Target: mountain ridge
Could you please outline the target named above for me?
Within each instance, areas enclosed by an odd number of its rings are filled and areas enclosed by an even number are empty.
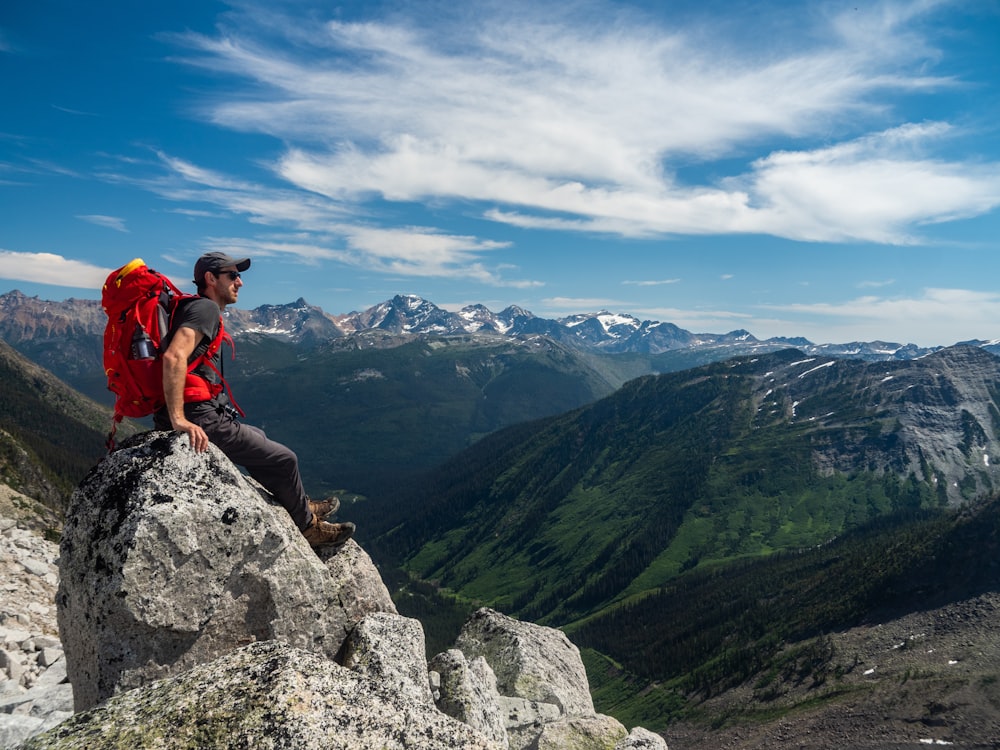
[[[226,312],[231,334],[259,333],[286,337],[310,346],[369,331],[403,337],[426,335],[548,336],[564,343],[607,353],[640,353],[654,355],[681,349],[719,349],[718,358],[743,353],[770,351],[794,346],[808,353],[867,360],[912,359],[941,349],[945,345],[928,347],[881,341],[816,344],[803,337],[776,337],[760,340],[744,328],[724,333],[693,333],[668,322],[641,320],[630,315],[603,310],[551,319],[542,318],[513,304],[496,314],[480,303],[469,305],[452,313],[417,295],[398,295],[364,310],[340,314],[329,313],[301,298],[286,304],[266,304],[250,309],[231,307]],[[27,296],[15,289],[0,296],[0,337],[17,346],[30,341],[65,340],[82,334],[102,335],[105,321],[98,301],[72,298],[59,302]],[[997,341],[969,340],[962,343],[1000,351]]]
[[[71,388],[42,367],[25,357],[0,339],[0,480],[20,492],[43,502],[50,508],[60,510],[76,484],[103,455],[105,437],[111,425],[111,409],[103,407]],[[121,437],[135,431],[131,424],[122,424]]]

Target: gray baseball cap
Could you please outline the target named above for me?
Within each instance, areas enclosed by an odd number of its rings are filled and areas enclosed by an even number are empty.
[[[194,275],[195,283],[198,284],[200,280],[204,278],[204,273],[208,271],[215,273],[228,266],[235,266],[239,272],[247,271],[251,264],[250,258],[234,258],[223,252],[219,251],[213,251],[204,254],[197,260],[194,269]]]

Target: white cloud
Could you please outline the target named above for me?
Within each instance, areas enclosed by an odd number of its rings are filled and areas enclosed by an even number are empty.
[[[993,321],[1000,319],[1000,292],[987,292],[963,289],[927,288],[919,295],[891,297],[868,295],[841,302],[759,305],[748,311],[719,309],[671,307],[631,307],[604,300],[600,305],[625,310],[639,318],[669,322],[695,333],[724,333],[738,328],[748,330],[759,339],[778,337],[803,337],[817,344],[859,341],[881,341],[922,346],[942,346],[973,339],[994,340],[998,338]],[[569,299],[565,307],[575,312],[595,306],[584,304],[574,307],[575,300]],[[975,330],[969,323],[976,320],[981,321],[981,329]]]
[[[59,111],[69,114],[90,117],[98,117],[96,113],[78,110],[60,106],[52,103],[51,107]]]
[[[630,285],[643,287],[652,286],[669,285],[678,283],[682,280],[678,278],[671,278],[673,279],[651,280],[627,280],[620,282],[624,285]]]
[[[194,209],[178,208],[173,209],[169,209],[169,212],[185,216],[194,219],[202,218],[213,219],[226,218],[227,214],[216,211],[210,211]]]
[[[1000,319],[1000,293],[962,289],[928,288],[919,296],[882,297],[873,295],[862,296],[842,303],[814,303],[759,306],[759,308],[781,313],[785,319],[784,329],[798,331],[787,335],[802,335],[818,343],[889,339],[899,343],[914,343],[925,346],[957,343],[954,331],[964,331],[963,340],[977,338],[988,340],[996,338],[996,327],[993,321]],[[970,330],[970,321],[982,321],[980,330]]]
[[[435,31],[415,19],[350,23],[335,21],[308,27],[273,10],[244,5],[240,23],[214,37],[178,36],[194,51],[188,62],[245,79],[250,88],[209,102],[207,116],[225,128],[270,134],[290,145],[273,166],[275,173],[300,191],[324,196],[341,209],[374,196],[397,202],[475,201],[487,218],[525,228],[598,232],[640,237],[674,234],[760,233],[807,241],[915,242],[920,226],[982,214],[1000,205],[998,165],[946,161],[923,152],[950,133],[946,123],[908,124],[870,129],[872,124],[893,122],[886,102],[899,93],[932,92],[956,83],[924,73],[937,53],[911,25],[933,10],[937,2],[900,4],[884,3],[828,18],[804,10],[784,9],[801,28],[772,48],[742,49],[721,31],[675,27],[602,4],[600,14],[519,6],[516,13],[486,9],[443,18]],[[756,158],[742,173],[700,184],[678,180],[673,169],[749,152],[775,137],[794,146]],[[178,173],[210,190],[243,194],[243,186],[175,164]],[[263,212],[279,206],[249,202],[241,209],[269,223]],[[316,204],[293,190],[287,199],[308,214]]]
[[[298,233],[259,235],[249,238],[217,237],[204,240],[204,248],[251,256],[290,257],[303,264],[317,265],[322,261],[330,260],[377,273],[402,275],[412,277],[434,277],[467,279],[496,286],[522,288],[541,286],[543,282],[527,279],[509,279],[496,268],[491,268],[480,260],[481,255],[504,245],[469,237],[445,234],[419,227],[384,229],[345,224],[330,225],[328,234]]]
[[[76,218],[98,226],[109,228],[122,233],[128,233],[129,231],[125,225],[125,221],[123,218],[103,215],[77,215]]]
[[[953,164],[913,155],[933,139],[943,137],[949,128],[937,123],[896,128],[839,145],[807,152],[778,152],[757,161],[747,181],[752,203],[760,207],[748,211],[741,222],[745,230],[772,233],[797,239],[824,241],[861,240],[883,243],[906,243],[915,241],[909,228],[985,213],[1000,205],[1000,175],[996,165]]]
[[[54,285],[63,287],[100,289],[113,269],[98,267],[86,262],[70,259],[52,253],[31,253],[0,250],[0,278],[11,280]]]
[[[272,234],[245,239],[229,237],[205,239],[206,248],[273,256],[283,255],[308,264],[331,260],[378,273],[423,277],[463,278],[497,286],[520,288],[540,286],[542,281],[509,278],[510,268],[499,263],[487,264],[484,259],[492,252],[507,247],[506,243],[450,233],[428,227],[410,226],[388,228],[349,221],[356,208],[311,192],[305,193],[289,189],[276,189],[244,179],[237,179],[165,153],[158,153],[160,163],[168,170],[162,177],[138,181],[117,175],[112,179],[136,183],[172,201],[213,205],[231,214],[245,215],[252,223],[274,227]],[[176,209],[193,216],[211,216],[205,209]]]
[[[419,227],[409,227],[386,229],[361,226],[346,227],[342,228],[349,248],[362,256],[359,264],[372,270],[388,273],[399,273],[411,276],[433,276],[471,279],[485,283],[498,284],[501,278],[478,259],[483,253],[503,247],[504,243],[484,241],[471,237],[445,234]]]

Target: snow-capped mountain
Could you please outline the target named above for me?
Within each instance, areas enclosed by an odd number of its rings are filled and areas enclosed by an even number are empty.
[[[316,306],[309,305],[304,299],[300,298],[293,303],[284,305],[266,305],[250,310],[231,308],[227,309],[228,328],[246,334],[253,333],[289,336],[303,343],[314,344],[345,336],[344,332],[336,323],[333,318]]]
[[[355,333],[367,330],[378,330],[398,334],[432,333],[443,334],[456,333],[462,330],[460,325],[457,329],[452,314],[417,296],[411,295],[397,295],[391,299],[360,312],[353,312],[346,315],[335,316],[334,320],[344,333]]]
[[[940,349],[880,341],[815,344],[803,338],[775,338],[760,340],[742,328],[726,333],[693,333],[668,322],[646,320],[605,310],[553,319],[539,317],[515,305],[496,313],[477,303],[452,313],[417,295],[399,295],[365,310],[334,316],[300,298],[286,305],[265,305],[250,310],[233,307],[227,310],[227,329],[235,335],[279,335],[299,344],[314,346],[361,334],[378,333],[389,343],[416,336],[441,335],[467,335],[512,337],[545,336],[578,349],[609,353],[635,353],[651,355],[690,354],[692,360],[709,361],[747,353],[771,351],[795,347],[811,354],[870,361],[914,359]],[[0,337],[30,352],[37,347],[44,356],[54,356],[52,351],[73,351],[77,339],[103,335],[105,319],[97,300],[72,299],[61,302],[45,301],[13,291],[0,296]],[[962,341],[1000,355],[1000,341]],[[99,346],[89,356],[99,358]]]
[[[517,306],[511,306],[496,314],[481,304],[469,305],[456,312],[449,312],[418,296],[398,295],[391,299],[365,310],[331,318],[345,335],[370,331],[380,331],[400,336],[469,334],[511,336],[543,335],[572,346],[610,353],[632,353],[655,354],[686,349],[715,350],[723,356],[796,347],[809,353],[863,360],[911,359],[934,351],[940,347],[928,348],[877,341],[818,345],[800,337],[759,340],[743,328],[726,333],[692,333],[668,322],[640,320],[632,315],[602,311],[576,314],[556,319],[541,318]]]

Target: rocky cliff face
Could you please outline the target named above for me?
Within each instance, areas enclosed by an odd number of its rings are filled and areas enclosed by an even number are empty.
[[[663,739],[637,728],[630,735],[617,720],[595,714],[579,653],[563,634],[482,609],[466,625],[455,648],[427,663],[420,623],[398,615],[369,556],[354,542],[335,552],[316,555],[281,508],[215,449],[195,455],[182,435],[152,432],[134,438],[96,467],[75,492],[65,528],[59,559],[58,622],[77,715],[27,743],[24,748],[110,748],[150,742],[173,748],[603,748],[666,748]]]
[[[1000,359],[977,347],[957,345],[915,361],[864,364],[821,357],[781,355],[787,362],[779,364],[769,362],[768,371],[756,377],[753,426],[755,431],[779,424],[801,429],[808,436],[815,466],[822,472],[876,471],[911,477],[937,485],[940,498],[954,504],[984,497],[1000,488]],[[756,367],[756,360],[747,360],[743,367]]]
[[[71,299],[60,302],[51,302],[14,291],[0,296],[0,337],[41,365],[64,376],[84,376],[94,372],[104,372],[100,344],[107,319],[98,301]]]

